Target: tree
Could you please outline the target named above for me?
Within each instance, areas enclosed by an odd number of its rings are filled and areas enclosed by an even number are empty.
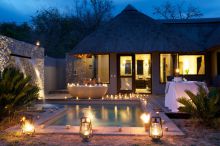
[[[22,41],[29,42],[31,42],[32,29],[26,22],[24,23],[20,25],[19,25],[15,23],[4,23],[0,24],[0,34],[6,36]]]
[[[77,17],[78,18],[83,21],[86,25],[92,25],[95,30],[102,22],[108,21],[111,17],[111,12],[113,8],[113,2],[110,0],[84,0],[79,2],[79,0],[75,0],[75,13]]]
[[[197,18],[203,16],[203,15],[199,8],[196,7],[192,5],[187,5],[185,1],[181,1],[180,3],[176,3],[176,4],[169,2],[171,1],[167,1],[161,5],[157,7],[154,7],[154,11],[153,14],[156,15],[157,15],[166,19],[188,19]]]
[[[74,7],[74,12],[69,11],[68,13],[61,13],[58,9],[54,8],[38,11],[36,15],[32,17],[32,21],[34,30],[34,40],[40,40],[41,44],[45,49],[45,53],[50,56],[62,58],[65,57],[65,53],[66,53],[73,49],[75,45],[90,33],[94,31],[101,25],[108,20],[111,13],[112,6],[112,2],[109,0],[86,0],[80,1],[75,0]]]

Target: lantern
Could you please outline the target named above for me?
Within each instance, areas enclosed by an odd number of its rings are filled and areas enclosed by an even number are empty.
[[[150,114],[144,113],[140,116],[142,117],[140,117],[144,124],[145,130],[146,132],[148,130],[150,121]]]
[[[152,117],[150,121],[150,128],[149,133],[150,137],[154,140],[158,140],[163,136],[162,123],[161,117],[157,116],[153,117]]]
[[[23,116],[20,121],[21,123],[21,127],[22,133],[26,134],[31,135],[35,133],[35,126],[34,125],[33,118],[29,116],[30,117],[27,117]]]
[[[88,117],[82,117],[80,123],[80,132],[79,130],[80,134],[81,138],[82,136],[83,141],[88,142],[89,140],[92,136],[92,126],[91,119]]]

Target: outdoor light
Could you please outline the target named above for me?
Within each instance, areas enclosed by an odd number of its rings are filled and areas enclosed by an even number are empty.
[[[23,116],[21,120],[20,119],[21,125],[21,127],[22,133],[30,135],[34,134],[35,130],[34,122],[33,121],[32,117],[28,117],[30,118]]]
[[[40,41],[37,41],[36,44],[36,46],[40,46]]]
[[[163,136],[162,123],[161,116],[160,118],[157,114],[157,116],[151,117],[150,124],[149,136],[154,140],[158,140]]]
[[[142,117],[140,117],[144,124],[145,131],[147,131],[149,127],[150,118],[150,114],[146,113],[144,113],[140,116]]]
[[[92,126],[91,119],[88,117],[82,117],[80,123],[80,131],[79,131],[81,138],[82,136],[83,141],[88,142],[89,140],[92,136]]]

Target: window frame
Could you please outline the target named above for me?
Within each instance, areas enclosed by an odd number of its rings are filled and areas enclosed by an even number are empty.
[[[206,55],[204,54],[178,54],[178,68],[179,66],[179,57],[182,56],[193,56],[200,55],[204,56],[204,74],[180,74],[178,75],[185,76],[202,76],[206,75]]]
[[[161,54],[172,54],[170,55],[175,54],[177,55],[177,63],[179,68],[179,56],[188,55],[188,56],[192,55],[190,56],[199,55],[203,55],[204,57],[204,66],[205,64],[204,69],[205,73],[203,74],[190,74],[186,75],[180,74],[182,76],[206,76],[207,71],[206,70],[207,66],[206,68],[206,53],[184,53],[170,52],[163,52],[159,53],[159,83],[161,84],[165,84],[168,82],[161,82],[160,78],[161,72],[160,66],[161,62]],[[173,70],[173,75],[175,74],[175,70]]]
[[[160,67],[161,64],[162,59],[161,61],[161,55],[166,54],[166,55],[169,54],[169,55],[176,54],[177,56],[177,60],[175,61],[179,62],[179,54],[174,52],[174,53],[169,52],[165,52],[163,53],[159,53],[159,80],[160,84],[166,84],[167,82],[168,81],[162,82],[161,82],[160,78],[161,72],[161,67],[160,69],[161,65]],[[172,74],[174,75],[175,71],[175,69],[174,69]],[[174,63],[173,65],[175,65]],[[178,65],[179,67],[179,64]]]
[[[104,83],[103,82],[99,82],[97,81],[98,84],[110,84],[110,58],[110,54],[108,53],[104,53],[106,54],[93,54],[94,56],[103,55],[108,55],[108,60],[109,64],[108,62],[109,67],[108,65],[109,71],[108,82]]]

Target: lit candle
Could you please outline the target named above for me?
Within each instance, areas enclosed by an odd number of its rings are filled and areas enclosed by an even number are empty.
[[[24,134],[33,134],[35,131],[35,127],[33,123],[34,122],[30,122],[33,120],[27,120],[26,117],[22,117],[21,122],[21,129]]]

